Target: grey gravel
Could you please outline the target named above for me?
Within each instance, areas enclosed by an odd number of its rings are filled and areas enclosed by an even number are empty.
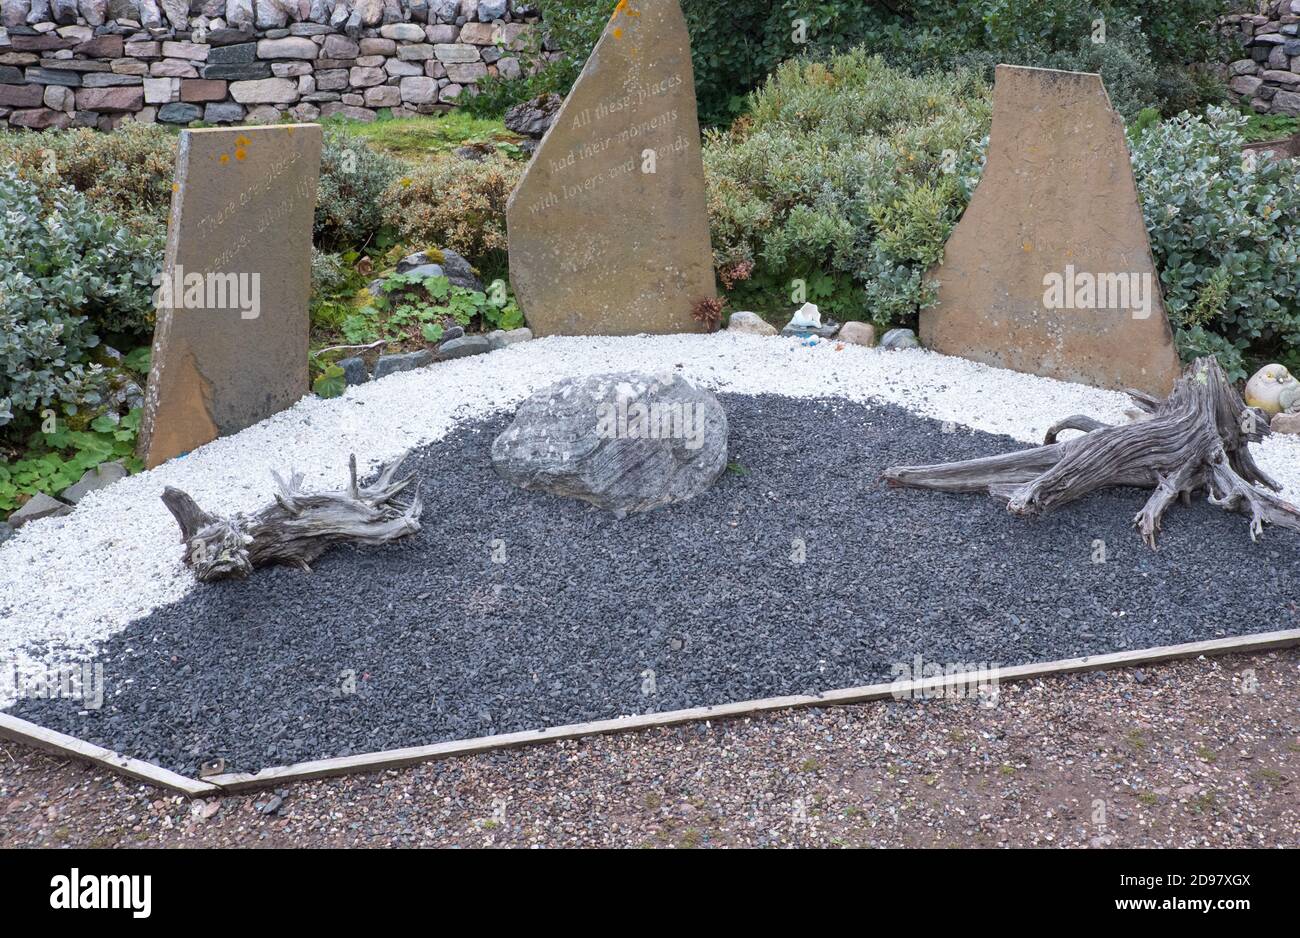
[[[11,712],[41,724],[193,775],[199,762],[221,756],[235,770],[644,712],[890,681],[892,665],[914,661],[1012,664],[1296,627],[1297,535],[1272,528],[1254,544],[1238,518],[1199,500],[1168,517],[1159,552],[1148,551],[1130,527],[1144,494],[1129,490],[1104,491],[1040,520],[1017,519],[990,498],[886,489],[878,478],[886,466],[979,456],[1020,447],[1012,440],[942,426],[894,407],[780,398],[721,395],[731,425],[731,468],[705,497],[620,521],[581,502],[515,490],[492,472],[488,448],[509,415],[464,428],[411,458],[429,506],[420,535],[382,550],[341,547],[320,559],[312,574],[274,567],[247,581],[206,586],[134,623],[101,648],[106,697],[101,710],[80,713],[70,701],[20,701]],[[641,694],[646,670],[655,673],[653,696]],[[1092,562],[1098,540],[1106,542],[1107,563]]]

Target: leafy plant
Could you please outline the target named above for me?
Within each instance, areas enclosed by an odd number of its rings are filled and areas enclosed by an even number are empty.
[[[133,455],[142,413],[138,408],[119,419],[114,415],[101,415],[93,420],[85,430],[75,430],[66,425],[49,433],[38,431],[31,435],[25,455],[13,462],[0,462],[0,513],[11,512],[29,497],[38,493],[57,493],[78,481],[85,472],[109,461],[119,461],[131,472],[140,471],[144,465]]]
[[[981,172],[991,104],[988,86],[973,72],[913,76],[859,50],[823,62],[790,61],[749,98],[749,113],[728,131],[708,133],[704,154],[715,265],[733,306],[769,311],[811,300],[837,319],[868,319],[880,326],[914,325],[917,312],[934,299],[924,274],[937,259]]]
[[[332,363],[325,366],[313,382],[313,390],[320,398],[336,398],[343,394],[347,386],[344,369],[336,363]]]
[[[1229,376],[1239,379],[1267,361],[1295,361],[1300,352],[1300,236],[1293,220],[1300,215],[1300,165],[1291,160],[1251,159],[1242,153],[1244,116],[1229,110],[1211,106],[1203,117],[1184,115],[1150,127],[1133,142],[1133,167],[1168,312],[1183,359],[1214,353]]]
[[[36,183],[20,178],[12,167],[0,168],[0,242],[5,248],[0,254],[0,427],[58,402],[69,415],[81,407],[98,405],[104,370],[89,357],[99,342],[99,324],[117,322],[124,312],[150,306],[151,263],[140,256],[141,241],[92,209],[83,196],[70,188],[41,193]]]

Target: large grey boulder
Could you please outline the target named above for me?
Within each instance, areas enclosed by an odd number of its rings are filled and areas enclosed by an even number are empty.
[[[511,425],[494,441],[491,452],[494,468],[503,478],[523,488],[581,499],[613,512],[619,517],[694,498],[710,488],[727,466],[728,419],[717,397],[675,374],[654,376],[632,372],[566,379],[533,395],[521,405]]]

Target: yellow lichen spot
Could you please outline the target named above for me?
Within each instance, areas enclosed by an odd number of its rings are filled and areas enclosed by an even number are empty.
[[[1032,243],[1025,241],[1022,246],[1023,251],[1027,252],[1031,252],[1033,249]]]
[[[237,136],[235,143],[237,147],[246,147],[252,142],[242,134],[238,138]]]
[[[172,192],[174,193],[179,191],[179,185],[175,183],[173,183],[171,189]]]
[[[408,177],[400,180],[402,187],[409,187],[413,184],[413,180]]]
[[[219,158],[219,162],[223,164],[227,164],[230,158],[228,154],[223,153]]]
[[[240,148],[235,151],[236,160],[241,161],[246,160],[246,149]]]
[[[621,39],[623,35],[623,30],[620,28],[616,28],[613,30],[613,34],[616,39]]]

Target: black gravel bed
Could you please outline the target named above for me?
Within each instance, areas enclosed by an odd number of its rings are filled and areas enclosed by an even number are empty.
[[[709,493],[691,502],[620,520],[585,503],[513,489],[490,466],[489,443],[509,422],[505,415],[471,424],[411,457],[426,500],[423,532],[403,543],[379,549],[338,548],[319,560],[312,574],[286,568],[265,570],[246,581],[196,587],[186,598],[134,622],[101,648],[106,701],[94,712],[68,701],[20,700],[11,714],[190,775],[205,761],[221,756],[232,771],[648,712],[893,681],[895,663],[1019,664],[1296,627],[1298,535],[1272,528],[1254,545],[1245,520],[1201,501],[1168,514],[1158,552],[1148,551],[1130,525],[1146,494],[1136,490],[1104,491],[1038,520],[1015,518],[992,498],[889,489],[879,480],[884,467],[989,455],[1021,447],[1012,439],[943,426],[894,406],[763,396],[720,395],[730,420],[732,466]]]

